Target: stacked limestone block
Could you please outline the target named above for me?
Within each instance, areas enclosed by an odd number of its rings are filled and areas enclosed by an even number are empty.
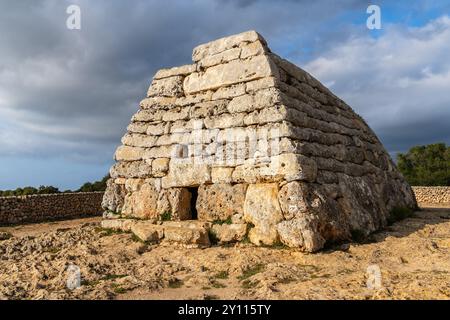
[[[118,213],[123,217],[145,219],[155,223],[169,217],[173,220],[189,220],[194,218],[212,223],[212,228],[222,242],[242,240],[246,236],[255,244],[272,245],[281,242],[286,245],[312,251],[321,249],[326,243],[350,239],[354,232],[368,234],[386,225],[391,210],[396,207],[416,208],[414,195],[374,133],[352,109],[306,72],[271,52],[263,38],[253,30],[198,46],[193,52],[194,64],[158,71],[138,112],[134,115],[115,157],[117,161],[111,170],[111,178],[104,200],[104,209]]]

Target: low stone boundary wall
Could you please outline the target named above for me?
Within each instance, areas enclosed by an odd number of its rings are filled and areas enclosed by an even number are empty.
[[[421,203],[440,204],[450,204],[450,187],[424,187],[416,186],[412,188],[416,196],[417,202]]]
[[[31,223],[90,216],[101,215],[102,211],[101,204],[104,192],[90,192],[88,193],[66,193],[42,195],[17,196],[7,197],[0,197],[0,225],[6,225],[26,223]]]

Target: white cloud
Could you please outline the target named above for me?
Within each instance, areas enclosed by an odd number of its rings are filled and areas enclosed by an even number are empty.
[[[419,28],[410,28],[399,26],[389,26],[381,37],[372,39],[369,35],[355,37],[325,52],[307,64],[304,68],[324,83],[333,84],[331,89],[361,114],[388,145],[389,151],[399,151],[417,143],[430,143],[439,141],[450,142],[450,18],[445,15]]]

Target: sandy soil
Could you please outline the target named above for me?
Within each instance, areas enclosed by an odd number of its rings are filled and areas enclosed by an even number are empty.
[[[413,217],[397,223],[371,236],[365,243],[339,245],[317,254],[306,254],[296,250],[283,248],[260,248],[247,244],[201,249],[189,249],[173,244],[147,245],[135,240],[130,234],[117,234],[103,231],[99,227],[100,218],[94,218],[8,228],[0,228],[0,232],[10,232],[13,236],[9,239],[0,241],[0,299],[450,299],[450,208],[432,207],[416,213]],[[67,267],[75,263],[81,270],[82,286],[74,290],[66,289]],[[367,268],[371,265],[377,265],[381,271],[381,287],[372,289],[367,288]]]

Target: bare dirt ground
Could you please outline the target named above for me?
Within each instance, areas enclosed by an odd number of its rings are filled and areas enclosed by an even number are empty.
[[[11,228],[0,228],[0,232],[9,232],[13,236],[6,240],[0,240],[0,299],[450,299],[450,207],[433,206],[416,213],[414,217],[401,221],[373,235],[364,244],[344,244],[316,254],[307,254],[292,249],[255,247],[249,244],[240,244],[227,247],[213,247],[205,249],[188,249],[172,244],[148,245],[135,240],[130,234],[118,234],[104,231],[99,228],[100,218],[94,218],[23,226]],[[74,290],[66,289],[67,268],[72,262],[81,268],[82,287]],[[367,269],[368,265],[377,265],[381,271],[381,289],[367,289]]]

